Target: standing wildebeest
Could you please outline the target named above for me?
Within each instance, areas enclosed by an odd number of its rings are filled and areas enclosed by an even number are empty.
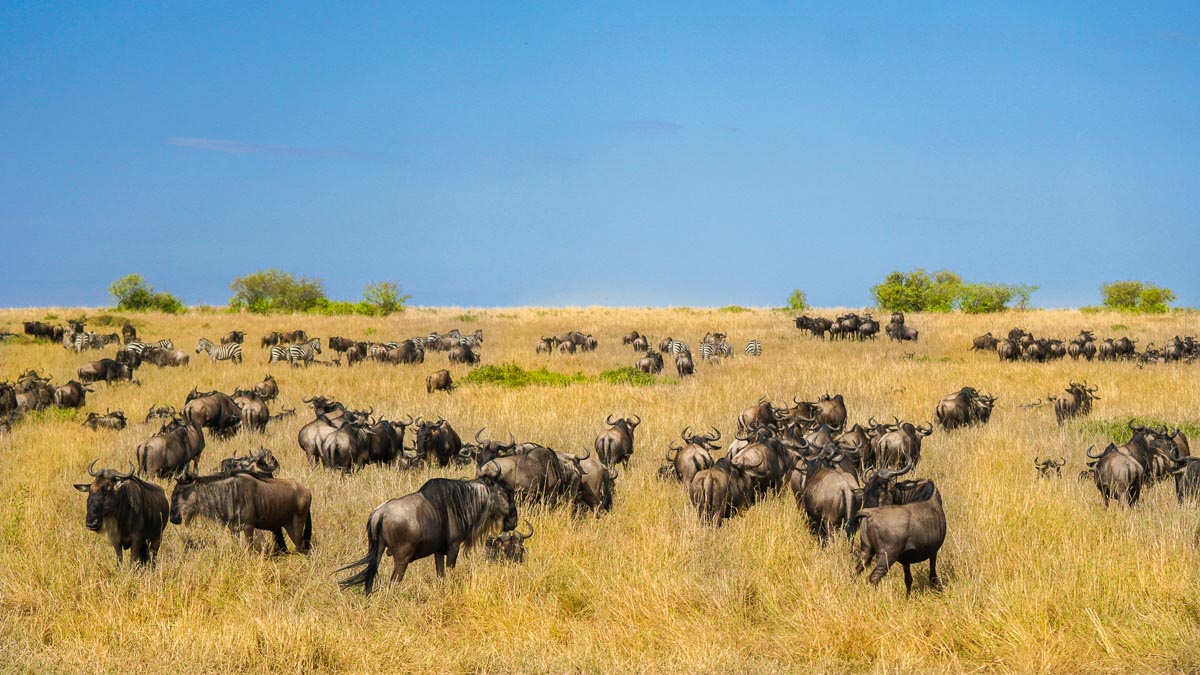
[[[275,552],[284,553],[288,550],[282,533],[285,529],[299,553],[307,553],[311,546],[312,526],[310,508],[312,499],[310,491],[295,480],[278,478],[250,472],[223,473],[200,477],[189,472],[177,481],[171,497],[170,517],[172,524],[189,524],[195,517],[200,516],[222,523],[234,533],[240,532],[247,545],[252,544],[255,529],[273,532]]]
[[[270,413],[266,404],[260,396],[253,390],[248,391],[237,388],[232,398],[241,411],[241,421],[240,425],[243,432],[254,431],[265,432],[267,423],[270,419]]]
[[[426,383],[427,393],[431,393],[434,391],[451,391],[453,388],[453,381],[448,370],[443,369],[429,375],[426,379]]]
[[[475,353],[471,347],[463,344],[459,344],[451,349],[448,354],[448,359],[450,363],[455,363],[474,364],[478,363],[480,359],[479,355]]]
[[[91,362],[82,366],[78,370],[79,379],[82,383],[87,384],[102,380],[110,384],[114,382],[123,380],[132,381],[134,370],[130,365],[119,363],[112,359],[105,358],[98,361]]]
[[[503,561],[518,563],[524,562],[526,551],[523,542],[533,536],[534,532],[533,526],[525,519],[525,522],[529,529],[529,534],[522,534],[515,529],[495,536],[488,536],[485,542],[486,557],[490,560]]]
[[[710,468],[698,472],[687,487],[690,501],[696,507],[700,522],[720,527],[725,519],[732,517],[751,503],[752,488],[749,480],[740,468],[730,463],[728,457],[722,457]]]
[[[552,354],[554,349],[554,339],[546,337],[541,337],[536,348],[536,353],[540,353],[544,352],[548,354]]]
[[[720,432],[714,427],[711,434],[689,434],[690,426],[681,431],[681,438],[686,445],[678,447],[669,444],[665,459],[670,463],[672,476],[681,481],[684,486],[688,486],[700,471],[711,468],[715,463],[711,453],[721,447],[715,442],[721,438]]]
[[[797,506],[805,512],[811,532],[818,536],[821,545],[826,545],[833,532],[839,528],[844,528],[848,538],[853,534],[854,516],[860,505],[854,492],[860,487],[857,475],[843,466],[845,457],[843,449],[835,444],[829,444],[826,449],[806,463],[804,490],[797,500]],[[890,472],[884,469],[886,475],[897,475],[902,472]]]
[[[53,393],[53,400],[55,405],[59,407],[68,407],[75,408],[84,407],[86,400],[86,394],[93,391],[75,380],[71,380],[66,384],[56,388]]]
[[[622,337],[622,344],[627,345],[631,344],[637,340],[642,337],[638,331],[634,330],[627,334]]]
[[[1142,485],[1146,474],[1144,467],[1133,457],[1124,453],[1114,444],[1110,443],[1101,455],[1093,455],[1090,448],[1087,453],[1088,457],[1095,460],[1094,473],[1094,481],[1103,498],[1105,507],[1107,507],[1110,499],[1115,499],[1120,504],[1132,507],[1138,502]]]
[[[415,493],[385,502],[371,513],[367,525],[368,552],[365,557],[338,570],[342,571],[365,565],[363,570],[340,582],[342,588],[362,585],[367,596],[371,593],[380,562],[385,552],[393,556],[395,562],[390,583],[401,583],[409,563],[433,554],[438,577],[444,576],[445,565],[455,568],[460,551],[466,551],[485,538],[498,522],[503,532],[516,529],[518,521],[517,507],[511,490],[498,478],[481,476],[471,481],[435,478],[427,482]]]
[[[275,400],[278,396],[279,390],[278,385],[273,375],[268,374],[264,377],[263,381],[253,386],[252,391],[265,401]]]
[[[230,436],[236,431],[241,422],[241,410],[229,395],[218,391],[200,392],[194,387],[187,396],[183,413],[185,418],[190,421],[195,421],[197,425],[211,429],[215,434],[223,436]]]
[[[756,404],[741,411],[737,420],[737,431],[742,432],[751,431],[763,427],[776,428],[779,418],[779,411],[763,396]]]
[[[439,417],[437,423],[418,418],[416,422],[417,427],[415,445],[419,457],[426,458],[432,453],[440,467],[448,466],[452,458],[462,450],[463,445],[460,437],[449,423],[444,419]]]
[[[1011,339],[1005,339],[997,342],[996,347],[997,356],[1000,361],[1016,361],[1020,357],[1021,349],[1017,342]]]
[[[234,343],[243,344],[246,335],[245,331],[234,330],[227,333],[220,338],[220,343],[224,345]]]
[[[568,458],[578,465],[581,474],[578,494],[576,503],[577,511],[591,509],[598,516],[612,510],[615,487],[615,482],[619,475],[617,471],[606,466],[596,457],[588,455],[582,461],[576,456]]]
[[[183,351],[158,347],[151,347],[144,352],[143,356],[144,360],[153,364],[159,367],[173,367],[188,366],[190,362],[190,356]],[[118,355],[123,354],[128,352],[121,351]]]
[[[481,465],[478,470],[478,476],[492,476],[508,485],[515,497],[542,502],[552,506],[560,504],[577,502],[582,475],[581,462],[589,457],[561,454],[542,446],[535,446],[522,452],[493,459]]]
[[[649,339],[645,336],[640,336],[633,340],[632,345],[635,352],[647,352],[650,348],[650,344]]]
[[[321,448],[325,438],[336,430],[332,420],[341,417],[348,417],[352,419],[358,419],[358,414],[352,411],[348,411],[341,403],[318,396],[306,399],[302,399],[304,403],[310,403],[313,407],[315,418],[299,430],[297,439],[310,464],[317,464],[321,462]]]
[[[641,422],[640,417],[635,414],[634,419],[622,418],[613,421],[611,414],[606,418],[606,424],[612,425],[608,429],[600,433],[593,444],[602,463],[608,467],[618,463],[627,464],[634,451],[634,431]]]
[[[356,342],[350,339],[338,336],[329,336],[327,343],[329,348],[338,353],[344,353]]]
[[[933,482],[928,480],[908,481],[898,484],[890,490],[886,489],[887,481],[896,476],[882,471],[870,480],[863,491],[864,507],[854,518],[861,539],[857,552],[856,574],[860,574],[874,558],[875,566],[869,578],[870,583],[877,584],[896,561],[904,567],[906,593],[910,593],[912,586],[911,565],[928,559],[930,568],[930,584],[935,588],[942,587],[936,567],[938,553],[945,539],[947,527],[940,493]]]
[[[88,494],[85,526],[93,532],[104,532],[116,553],[118,565],[123,561],[123,550],[130,549],[131,555],[137,562],[153,564],[168,517],[168,504],[163,489],[134,477],[132,472],[122,474],[110,469],[94,472],[95,460],[88,466],[88,474],[94,478],[92,483],[74,484],[75,489]]]
[[[963,426],[988,423],[996,398],[986,394],[982,394],[972,387],[963,387],[957,392],[946,396],[938,402],[934,415],[943,428],[947,431]]]
[[[81,425],[94,431],[102,428],[113,430],[121,430],[127,427],[127,421],[122,410],[112,412],[106,411],[105,415],[101,416],[94,412],[89,412],[86,420]]]
[[[175,417],[161,427],[160,431],[136,448],[137,468],[139,475],[162,478],[177,475],[185,471],[189,463],[195,468],[206,443],[201,427],[198,423],[179,417]]]
[[[1066,460],[1061,457],[1057,460],[1050,458],[1046,460],[1040,460],[1040,457],[1035,457],[1034,466],[1038,473],[1038,478],[1042,478],[1061,477],[1061,468],[1065,466]]]
[[[264,335],[261,339],[261,347],[277,346],[280,342],[281,338],[281,334],[277,331],[273,331]]]
[[[644,357],[638,360],[635,364],[635,368],[642,372],[656,374],[660,373],[664,366],[662,355],[656,351],[647,351]]]
[[[128,344],[128,343],[137,339],[137,332],[133,325],[127,321],[123,325],[121,331],[123,343]]]
[[[879,465],[883,467],[902,467],[908,462],[915,464],[920,461],[922,441],[924,437],[931,435],[933,430],[932,424],[928,423],[924,426],[915,426],[908,422],[899,423],[898,419],[896,424],[891,426],[891,430],[881,435],[875,439],[872,445],[872,449]]]
[[[1069,418],[1086,416],[1090,414],[1093,401],[1101,398],[1095,395],[1099,387],[1087,387],[1086,381],[1082,384],[1071,381],[1066,391],[1069,397],[1054,396],[1048,397],[1053,400],[1056,417],[1059,427],[1063,424],[1065,420]]]
[[[900,324],[891,323],[885,328],[885,332],[891,340],[899,342],[906,341],[919,341],[919,331],[910,327]]]
[[[995,351],[999,340],[993,336],[989,331],[983,335],[975,338],[974,337],[971,350],[976,351],[981,351],[988,350]]]
[[[676,362],[677,373],[679,377],[689,376],[694,374],[694,363],[690,351],[682,351],[677,353],[675,358]]]

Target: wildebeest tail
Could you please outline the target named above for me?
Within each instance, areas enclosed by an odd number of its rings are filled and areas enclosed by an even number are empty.
[[[339,586],[344,589],[359,585],[363,586],[366,596],[371,593],[382,555],[385,547],[382,538],[383,519],[381,518],[373,523],[369,520],[367,529],[368,539],[368,552],[366,556],[337,570],[339,572],[365,565],[364,569],[346,579],[339,582]]]
[[[311,511],[306,516],[306,520],[302,536],[303,548],[305,552],[311,550],[312,530],[312,524]]]
[[[846,521],[845,526],[845,532],[848,538],[852,538],[857,526],[857,521],[853,509],[854,494],[852,490],[844,489],[843,494]]]

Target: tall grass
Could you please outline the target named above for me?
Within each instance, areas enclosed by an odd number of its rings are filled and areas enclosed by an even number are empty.
[[[993,356],[968,352],[971,336],[1019,325],[1037,334],[1069,336],[1087,327],[1104,336],[1118,320],[1145,343],[1196,330],[1189,317],[1036,312],[998,316],[909,316],[923,339],[918,345],[827,343],[800,335],[787,317],[772,311],[522,309],[469,314],[485,333],[484,364],[585,374],[587,380],[560,387],[461,387],[450,394],[425,394],[424,376],[446,366],[460,382],[468,370],[432,352],[424,365],[294,369],[268,364],[257,338],[267,330],[300,326],[312,334],[397,339],[455,327],[464,311],[429,309],[386,318],[216,315],[129,315],[145,338],[171,337],[182,350],[234,328],[248,330],[246,364],[211,363],[202,353],[185,369],[142,368],[138,385],[96,386],[88,410],[122,409],[139,421],[154,402],[180,405],[190,388],[229,390],[277,375],[282,397],[272,408],[297,407],[301,415],[270,426],[266,435],[209,441],[200,464],[206,471],[234,450],[263,444],[274,449],[286,474],[314,492],[314,552],[273,558],[244,548],[216,525],[168,526],[156,569],[117,568],[109,544],[84,528],[84,499],[70,484],[85,481],[88,461],[123,468],[157,425],[136,423],[119,433],[84,431],[75,416],[45,415],[18,424],[0,445],[0,668],[24,670],[308,671],[919,671],[1193,671],[1200,667],[1200,605],[1195,506],[1178,507],[1170,486],[1153,487],[1134,510],[1104,509],[1093,485],[1072,479],[1035,480],[1033,455],[1068,457],[1067,476],[1079,473],[1087,445],[1104,442],[1108,428],[1084,422],[1057,427],[1050,407],[1020,408],[1076,379],[1100,385],[1095,420],[1195,421],[1200,374],[1194,365],[1137,368],[1125,363],[1000,364]],[[906,599],[898,567],[876,589],[853,577],[849,544],[838,540],[823,550],[807,531],[789,494],[770,498],[719,530],[700,527],[680,485],[655,480],[659,458],[685,425],[717,425],[729,439],[737,411],[764,395],[779,399],[842,392],[854,421],[873,416],[928,421],[939,397],[968,383],[1001,397],[990,426],[927,438],[918,473],[936,480],[944,496],[950,532],[939,561],[946,590],[929,592],[925,567],[919,566],[915,593]],[[403,584],[371,596],[337,590],[335,569],[365,553],[365,516],[381,501],[411,492],[431,476],[466,476],[464,469],[411,473],[373,466],[351,476],[307,467],[295,438],[307,418],[301,398],[319,393],[387,415],[444,416],[466,437],[486,424],[489,436],[537,440],[567,452],[590,447],[607,414],[641,414],[632,466],[621,474],[614,511],[603,519],[575,518],[564,510],[522,509],[537,531],[524,566],[492,564],[472,555],[440,581],[429,559],[413,564]],[[726,331],[736,346],[752,337],[763,341],[764,356],[709,366],[672,386],[616,386],[595,377],[632,364],[637,356],[618,339],[631,329],[696,342],[707,331]],[[18,339],[0,345],[0,378],[35,366],[63,381],[96,355]],[[596,334],[601,348],[587,355],[535,355],[537,337],[576,328]],[[42,318],[46,310],[0,311],[0,328],[20,332],[20,319]]]

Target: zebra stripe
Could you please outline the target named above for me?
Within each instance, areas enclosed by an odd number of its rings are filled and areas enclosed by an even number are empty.
[[[746,355],[757,357],[762,355],[762,345],[760,341],[756,340],[752,340],[747,343],[744,351]]]
[[[298,361],[302,362],[307,366],[314,360],[314,353],[321,353],[320,338],[313,338],[303,344],[291,346],[287,348],[288,353],[287,357],[289,362],[293,365]]]
[[[285,347],[274,346],[270,348],[269,364],[288,360],[288,348]]]
[[[668,346],[668,351],[675,355],[679,355],[681,353],[690,353],[690,348],[686,343],[679,341],[672,340]]]
[[[240,343],[232,343],[224,345],[216,345],[210,341],[204,338],[200,338],[196,353],[198,353],[203,350],[209,355],[211,361],[231,360],[237,363],[241,363],[242,359],[242,349]]]

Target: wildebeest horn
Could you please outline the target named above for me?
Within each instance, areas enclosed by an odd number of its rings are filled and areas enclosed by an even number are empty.
[[[1040,467],[1043,465],[1040,461],[1040,456],[1035,456],[1034,465],[1036,467]]]
[[[717,441],[721,438],[721,434],[719,430],[714,426],[712,429],[713,435],[706,435],[705,437],[709,439],[710,441],[715,443]]]
[[[1065,457],[1060,457],[1056,465],[1056,466],[1060,467],[1065,466]]]
[[[124,474],[115,474],[115,478],[119,480],[127,480],[132,478],[134,473],[136,470],[132,462],[129,462],[129,471]]]
[[[482,432],[486,430],[486,426],[476,432],[474,437],[477,444],[481,444],[484,442],[481,438]]]
[[[877,473],[878,477],[884,480],[888,480],[905,474],[912,470],[916,463],[911,458],[907,458],[905,465],[900,470],[894,470],[883,468]]]
[[[98,460],[93,460],[88,466],[87,471],[89,475],[93,477],[97,477],[98,475],[94,470],[94,466]]]
[[[410,426],[414,423],[414,419],[413,418],[410,414],[405,414],[409,421],[402,423],[397,423],[401,426],[406,426],[404,427]]]
[[[522,541],[532,537],[534,533],[534,529],[531,523],[527,520],[523,518],[523,522],[529,527],[529,534],[521,534],[518,530],[513,533]]]
[[[689,441],[690,424],[681,432],[681,439],[685,441]]]
[[[634,426],[640,425],[642,421],[639,415],[635,413],[634,414],[634,420],[635,418]]]
[[[1103,455],[1102,453],[1098,455],[1092,453],[1096,445],[1092,445],[1086,452],[1087,456],[1092,459],[1097,459]]]
[[[302,402],[306,403],[311,403],[315,398],[316,397],[311,397],[309,398],[302,398]]]
[[[678,453],[682,449],[669,444],[665,456],[666,461],[673,462],[675,458],[671,456],[672,451]]]
[[[606,424],[613,425],[612,416],[610,413],[606,419]]]
[[[610,478],[614,481],[620,476],[619,471],[615,468],[614,467],[610,473]]]
[[[585,461],[590,458],[590,449],[585,449],[585,455],[581,457],[577,455],[573,455],[572,458],[574,461],[579,462]]]

